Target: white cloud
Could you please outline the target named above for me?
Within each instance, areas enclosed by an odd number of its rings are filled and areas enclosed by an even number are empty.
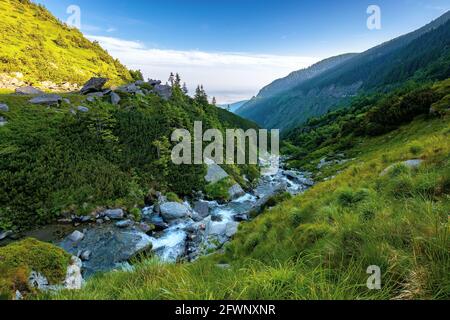
[[[250,98],[254,95],[264,86],[276,79],[285,76],[291,72],[308,66],[318,61],[318,59],[311,57],[287,56],[230,52],[207,52],[195,50],[189,51],[167,50],[148,48],[138,41],[129,41],[111,37],[97,36],[86,36],[90,39],[98,41],[108,52],[132,69],[141,69],[146,77],[166,81],[170,72],[178,72],[181,76],[183,81],[186,81],[191,93],[198,84],[203,84],[210,96],[216,96],[219,103],[229,103]]]

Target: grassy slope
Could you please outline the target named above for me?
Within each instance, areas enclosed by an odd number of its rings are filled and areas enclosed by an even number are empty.
[[[111,83],[119,83],[131,79],[130,73],[119,61],[114,59],[103,49],[98,45],[87,40],[78,30],[69,28],[54,17],[44,8],[25,0],[1,0],[0,5],[0,10],[2,14],[0,21],[0,72],[23,72],[26,82],[33,83],[49,80],[58,83],[68,82],[82,84],[93,76],[104,76],[111,79]]]
[[[342,173],[332,180],[320,183],[304,194],[287,201],[264,213],[252,222],[241,225],[239,233],[223,254],[206,257],[196,263],[180,265],[162,265],[155,261],[148,261],[138,264],[134,272],[114,272],[99,276],[89,281],[85,289],[79,292],[63,292],[52,298],[65,299],[390,299],[396,298],[403,299],[448,299],[450,290],[450,266],[448,214],[450,210],[450,143],[450,122],[448,116],[441,119],[427,120],[419,119],[386,135],[375,138],[363,138],[351,152],[361,153],[357,160],[347,164]],[[369,291],[366,287],[367,275],[366,270],[369,265],[379,265],[382,271],[382,290]],[[419,171],[412,171],[402,166],[395,167],[388,175],[381,177],[380,173],[391,164],[418,157],[425,161]],[[225,270],[217,267],[216,263],[230,263],[232,268]]]

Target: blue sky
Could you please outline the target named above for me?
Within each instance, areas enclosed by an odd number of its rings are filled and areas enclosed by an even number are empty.
[[[183,0],[158,1],[148,0],[121,1],[89,0],[38,0],[64,22],[69,17],[66,11],[69,5],[78,5],[81,10],[81,31],[90,38],[98,40],[113,55],[130,67],[142,69],[147,77],[166,79],[169,71],[179,71],[192,89],[197,83],[203,83],[211,95],[217,95],[220,102],[226,103],[251,97],[264,85],[275,79],[326,57],[348,52],[360,52],[388,40],[421,27],[450,9],[450,0],[296,0],[271,1],[267,0]],[[371,3],[380,6],[382,28],[378,30],[369,30],[366,25],[368,15],[366,11]]]

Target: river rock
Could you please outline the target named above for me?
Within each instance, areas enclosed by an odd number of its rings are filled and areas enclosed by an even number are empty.
[[[234,200],[246,194],[245,193],[245,192],[240,185],[236,183],[231,187],[229,188],[228,192],[230,199]]]
[[[167,202],[165,203],[164,203],[160,206],[161,214],[164,220],[168,222],[173,221],[171,220],[181,219],[187,217],[189,213],[189,208],[187,207],[183,204],[176,202]]]
[[[96,77],[92,78],[87,82],[85,84],[80,91],[81,94],[87,94],[93,92],[97,92],[102,91],[103,87],[106,83],[109,80],[106,78],[94,78]]]
[[[200,200],[194,203],[194,211],[197,212],[200,217],[205,218],[208,216],[209,216],[209,202]]]
[[[125,215],[123,209],[109,209],[104,212],[103,215],[104,216],[110,219],[114,220],[118,220],[123,219]]]
[[[23,95],[36,95],[43,94],[43,91],[40,90],[31,86],[26,86],[24,87],[16,88],[15,91],[16,94]]]
[[[130,220],[125,220],[117,222],[115,224],[116,227],[121,228],[126,228],[130,227],[134,225],[134,222]]]
[[[83,240],[85,235],[81,232],[77,230],[68,236],[68,238],[69,240],[76,243],[81,241]]]
[[[238,229],[238,227],[239,223],[234,221],[230,221],[232,222],[228,222],[226,226],[225,235],[230,238],[237,233]]]
[[[119,95],[117,93],[113,92],[111,92],[110,96],[110,100],[113,105],[118,105],[121,99]]]
[[[9,108],[7,104],[0,103],[0,111],[4,112],[8,112],[9,110]]]
[[[148,216],[144,216],[144,220],[149,223],[153,225],[156,228],[153,230],[158,231],[162,231],[168,228],[169,227],[167,223],[165,222],[164,221],[162,217],[158,215],[152,215]]]
[[[241,214],[237,214],[233,217],[234,219],[234,221],[239,222],[248,221],[249,219],[248,215],[243,213],[239,213]]]
[[[91,258],[83,263],[83,269],[85,276],[90,276],[98,272],[104,272],[112,270],[118,267],[120,263],[126,262],[133,257],[136,253],[152,247],[152,239],[144,233],[134,228],[122,229],[116,227],[110,224],[102,224],[91,228],[86,231],[84,239],[75,246],[70,239],[66,238],[58,245],[62,248],[73,255],[77,255],[78,252],[88,250],[92,252]]]
[[[57,105],[61,103],[62,101],[62,97],[58,95],[52,94],[45,94],[34,98],[28,101],[32,104],[49,105]]]
[[[89,250],[85,250],[83,251],[82,251],[80,255],[80,259],[83,261],[89,261],[91,257],[92,252]]]

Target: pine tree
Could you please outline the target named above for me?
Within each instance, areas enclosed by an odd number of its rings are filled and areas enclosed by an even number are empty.
[[[185,81],[183,84],[182,90],[184,94],[188,94],[188,92],[189,92]]]
[[[179,88],[181,87],[181,79],[179,74],[177,73],[176,72],[174,83],[175,86]]]
[[[173,73],[171,71],[168,81],[171,85],[172,86],[173,86],[175,81],[175,77]]]

